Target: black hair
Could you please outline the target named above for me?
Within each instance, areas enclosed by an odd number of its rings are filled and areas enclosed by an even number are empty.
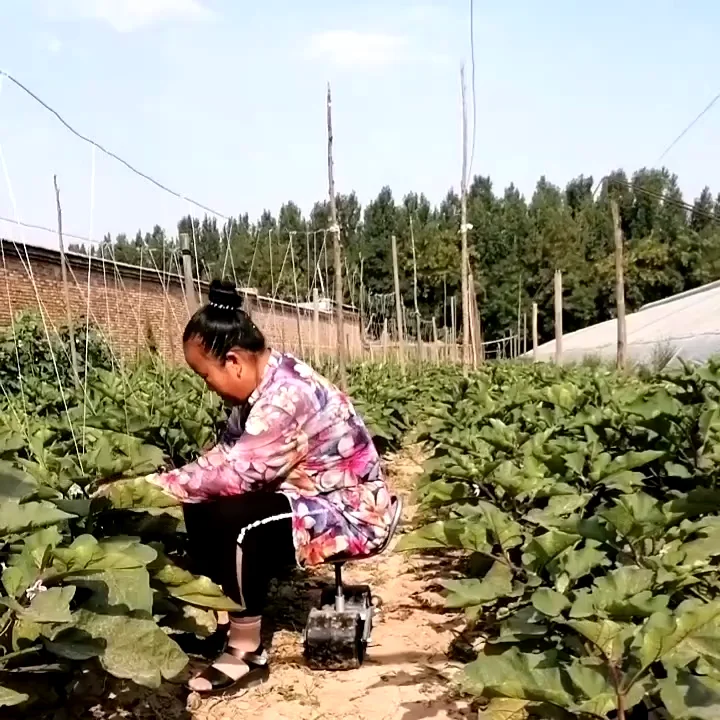
[[[252,353],[262,353],[267,347],[265,337],[242,308],[243,298],[237,291],[233,283],[213,280],[209,287],[208,303],[194,313],[186,326],[183,336],[183,344],[194,338],[199,340],[206,351],[221,360],[234,348],[239,348]]]

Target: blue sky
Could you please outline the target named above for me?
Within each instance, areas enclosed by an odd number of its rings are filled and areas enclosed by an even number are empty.
[[[324,98],[327,80],[333,84],[337,190],[355,190],[365,203],[387,183],[398,197],[410,190],[423,191],[435,202],[460,181],[459,65],[469,59],[468,1],[432,0],[264,0],[0,0],[0,67],[23,82],[83,132],[173,188],[229,215],[247,211],[252,217],[291,198],[306,211],[327,193]],[[719,90],[717,44],[720,4],[707,0],[586,3],[578,0],[510,0],[490,3],[476,0],[477,142],[473,171],[492,176],[497,192],[513,181],[529,196],[540,174],[561,185],[581,172],[599,177],[619,165],[631,170],[654,163],[664,148]],[[72,137],[52,116],[5,80],[0,93],[0,139],[18,212],[23,221],[55,226],[52,174],[59,175],[66,230],[83,235],[151,229],[155,221],[171,229],[188,205],[158,190],[98,153],[93,184],[91,148]],[[665,159],[690,200],[707,184],[720,192],[720,103]],[[8,185],[0,168],[0,216],[15,216]],[[0,223],[0,234],[37,242],[44,236]]]

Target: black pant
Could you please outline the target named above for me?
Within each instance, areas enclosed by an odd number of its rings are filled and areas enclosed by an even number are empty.
[[[291,506],[287,497],[279,493],[269,492],[254,492],[200,503],[184,505],[184,517],[190,544],[190,553],[195,572],[207,576],[222,587],[227,596],[245,607],[242,615],[257,616],[263,614],[270,581],[285,574],[295,563],[295,552],[292,534]]]

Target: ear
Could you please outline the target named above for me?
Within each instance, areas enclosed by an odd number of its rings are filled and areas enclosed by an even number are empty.
[[[230,350],[225,356],[225,365],[232,365],[231,369],[238,369],[238,370],[242,368],[242,360],[240,354],[234,350]]]

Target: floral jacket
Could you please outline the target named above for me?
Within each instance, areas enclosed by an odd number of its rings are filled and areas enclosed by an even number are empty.
[[[234,408],[230,415],[226,432],[220,443],[192,464],[147,479],[184,502],[197,502],[259,490],[277,490],[289,498],[293,516],[293,532],[298,562],[307,565],[319,564],[337,553],[362,555],[380,546],[387,536],[391,520],[390,498],[377,452],[368,431],[346,396],[306,364],[289,355],[273,351],[259,386],[244,406]]]

